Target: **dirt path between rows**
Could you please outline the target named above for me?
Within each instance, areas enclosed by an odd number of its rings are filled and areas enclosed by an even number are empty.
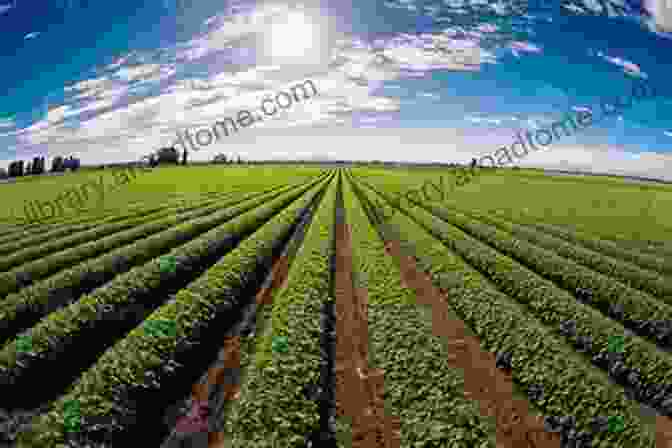
[[[400,419],[385,415],[384,398],[384,375],[382,370],[370,368],[368,364],[368,298],[366,291],[354,289],[352,272],[353,266],[350,232],[347,224],[337,224],[335,229],[336,243],[335,298],[336,328],[336,353],[335,366],[336,386],[335,395],[337,416],[347,418],[352,427],[352,448],[400,448]]]
[[[208,423],[208,417],[214,415],[214,410],[210,398],[213,389],[222,386],[220,393],[224,401],[237,400],[240,395],[240,382],[231,379],[231,372],[241,368],[241,342],[239,334],[224,337],[223,346],[219,353],[217,363],[207,371],[207,381],[194,384],[192,388],[192,408],[189,414],[178,421],[176,428],[178,432],[193,434],[208,432],[208,448],[224,448],[224,432],[220,431],[214,432],[208,431],[213,422]],[[257,315],[264,306],[272,304],[273,293],[287,282],[289,270],[289,258],[285,255],[281,255],[272,268],[270,276],[271,280],[259,290],[255,297]]]
[[[447,338],[451,351],[448,361],[454,366],[463,369],[465,380],[465,396],[479,401],[482,415],[495,416],[497,427],[497,444],[503,448],[557,448],[561,447],[559,434],[545,431],[542,418],[531,415],[527,401],[513,398],[513,385],[512,376],[496,367],[495,354],[485,351],[481,348],[477,338],[467,334],[465,325],[462,321],[449,318],[447,303],[449,299],[444,292],[433,285],[430,276],[426,273],[418,271],[414,258],[407,255],[403,255],[398,241],[386,241],[386,251],[399,262],[403,283],[414,290],[419,301],[432,307],[432,325],[434,334]],[[672,419],[659,415],[656,418],[656,448],[672,448]]]
[[[413,258],[403,254],[398,241],[387,241],[385,245],[387,252],[399,262],[403,284],[415,292],[419,303],[430,305],[432,309],[432,327],[434,335],[446,338],[450,351],[448,361],[451,367],[461,369],[464,373],[464,392],[466,398],[478,401],[481,415],[495,417],[497,429],[496,438],[498,448],[560,448],[560,434],[545,431],[542,418],[531,414],[527,401],[514,397],[513,381],[510,375],[498,369],[495,363],[495,355],[482,349],[477,338],[468,334],[465,324],[461,321],[450,317],[445,294],[432,284],[430,277],[425,272],[419,272]]]

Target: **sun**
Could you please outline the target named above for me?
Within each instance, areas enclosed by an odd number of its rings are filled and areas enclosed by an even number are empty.
[[[323,59],[325,35],[324,28],[319,22],[319,18],[312,17],[302,10],[291,10],[273,20],[264,31],[263,45],[264,55],[270,59],[270,63],[280,65],[309,64]]]
[[[273,57],[298,57],[304,54],[310,50],[310,45],[314,38],[314,27],[301,12],[290,12],[285,23],[279,23],[271,26],[270,32],[271,44],[270,50]]]

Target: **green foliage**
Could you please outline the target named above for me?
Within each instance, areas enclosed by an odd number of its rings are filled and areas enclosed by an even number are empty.
[[[241,389],[241,397],[233,403],[231,411],[225,423],[226,439],[234,446],[253,446],[261,448],[286,447],[300,447],[305,445],[305,436],[317,428],[319,419],[317,403],[306,396],[302,391],[318,382],[321,358],[320,353],[320,312],[324,300],[329,300],[329,263],[333,238],[334,209],[337,181],[332,181],[322,200],[289,272],[287,284],[274,295],[269,325],[263,334],[259,335],[254,352],[254,359],[251,363]],[[280,356],[272,354],[273,338],[285,337],[290,350]]]
[[[661,273],[641,268],[635,264],[602,254],[600,250],[603,246],[591,239],[593,250],[580,246],[585,243],[586,237],[577,237],[578,241],[571,239],[570,234],[564,234],[565,239],[546,234],[534,228],[515,224],[506,220],[483,214],[460,209],[459,211],[474,218],[496,226],[501,229],[518,237],[523,238],[534,244],[553,251],[562,256],[573,260],[600,273],[613,277],[632,287],[637,288],[657,296],[667,302],[672,303],[672,285]]]
[[[536,385],[545,390],[545,397],[531,401],[547,415],[571,415],[576,417],[578,431],[591,430],[593,419],[606,409],[624,416],[624,430],[618,434],[604,433],[594,435],[593,442],[595,446],[608,442],[609,446],[648,447],[653,446],[655,436],[641,415],[639,406],[626,398],[620,388],[609,380],[606,374],[591,366],[550,329],[541,324],[531,313],[494,287],[489,281],[457,255],[434,238],[427,230],[447,228],[446,223],[418,207],[404,208],[411,218],[401,213],[395,214],[390,223],[398,229],[399,238],[413,245],[417,257],[431,267],[430,275],[437,286],[441,287],[441,273],[452,272],[462,278],[447,291],[452,309],[478,336],[484,349],[493,352],[512,352],[512,376],[516,384],[524,390]]]
[[[157,383],[167,373],[161,368],[175,358],[181,348],[198,340],[198,333],[214,319],[213,310],[228,311],[238,300],[237,294],[256,279],[251,274],[263,260],[258,256],[269,257],[273,246],[287,235],[299,209],[307,204],[325,183],[325,179],[319,179],[300,188],[294,188],[272,200],[267,199],[256,209],[219,227],[173,252],[175,256],[185,257],[194,261],[208,249],[208,241],[221,241],[225,236],[247,233],[256,228],[262,227],[187,287],[179,292],[174,300],[160,307],[148,316],[141,328],[136,328],[102,355],[94,366],[81,377],[68,393],[52,403],[50,411],[39,416],[31,429],[20,436],[20,442],[51,446],[65,441],[68,437],[60,428],[58,423],[63,417],[59,409],[60,404],[69,400],[79,400],[82,404],[81,414],[86,417],[112,419],[129,404],[111,399],[113,391],[131,391]],[[112,295],[94,294],[81,299],[71,313],[76,317],[86,304],[105,301],[113,307],[118,307],[131,299],[123,294],[134,287],[129,283],[151,285],[162,274],[154,262],[143,267],[137,268],[113,281],[119,288]],[[161,335],[161,341],[157,341],[154,334],[145,330],[170,320],[171,333]],[[56,327],[47,332],[52,339],[61,337],[81,324],[67,324],[58,322],[71,328],[60,330]],[[122,282],[128,284],[129,288],[122,288]],[[48,318],[55,322],[56,315]],[[312,189],[312,193],[303,194]]]
[[[273,338],[272,345],[272,349],[274,352],[281,353],[287,353],[289,349],[287,337],[283,336],[278,336]]]
[[[347,222],[352,232],[353,264],[358,286],[366,288],[368,295],[370,362],[374,368],[383,369],[385,376],[385,401],[394,416],[401,417],[401,446],[429,446],[494,447],[495,422],[481,416],[477,402],[464,398],[464,377],[461,370],[453,368],[447,363],[448,349],[442,338],[435,335],[431,318],[416,300],[415,293],[401,284],[400,272],[393,260],[385,251],[383,242],[367,218],[348,181],[344,185],[344,202]],[[411,366],[414,373],[409,375]]]

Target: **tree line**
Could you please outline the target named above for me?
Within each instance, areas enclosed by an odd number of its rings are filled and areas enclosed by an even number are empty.
[[[142,157],[142,160],[148,163],[150,167],[155,167],[162,164],[173,165],[186,165],[188,162],[188,152],[185,148],[182,152],[181,161],[180,160],[180,152],[174,147],[163,147],[157,151],[149,154]],[[226,154],[220,153],[213,158],[212,162],[216,164],[232,164],[236,163],[240,164],[244,162],[239,155],[236,162],[232,156],[229,158]]]
[[[46,157],[35,157],[31,160],[26,161],[22,160],[13,161],[8,165],[8,170],[0,169],[0,178],[15,177],[44,174],[46,171]],[[80,159],[71,156],[67,158],[58,156],[53,159],[50,172],[54,173],[59,172],[65,172],[66,170],[77,171],[80,167]]]
[[[32,175],[40,175],[46,172],[46,157],[35,157],[30,161],[19,160],[11,162],[7,170],[0,168],[0,178],[11,178]],[[180,155],[177,149],[173,147],[163,147],[156,151],[142,157],[141,161],[145,162],[151,167],[155,167],[159,165],[186,165],[188,161],[188,151],[184,150],[180,159]],[[80,168],[81,160],[72,156],[66,158],[58,156],[53,159],[50,173],[64,172],[67,170],[76,171]],[[239,155],[236,161],[233,156],[227,156],[226,154],[220,153],[213,158],[212,162],[216,164],[240,164],[244,162]]]
[[[180,158],[180,152],[174,147],[163,147],[156,151],[146,155],[141,158],[141,162],[146,162],[151,168],[161,165],[186,165],[188,162],[188,152],[185,148]],[[36,157],[31,161],[24,162],[23,160],[14,161],[10,163],[8,172],[0,167],[0,178],[15,177],[30,175],[39,175],[45,173],[46,157]],[[51,172],[54,173],[69,170],[74,172],[80,168],[80,159],[71,156],[67,158],[60,156],[53,158]],[[217,164],[252,164],[256,163],[252,161],[243,161],[239,155],[236,160],[233,155],[228,156],[223,153],[219,153],[212,158],[212,163]],[[386,165],[394,165],[394,162],[386,162],[374,160],[368,163]],[[472,158],[471,165],[472,170],[476,167],[477,160]],[[343,161],[335,162],[345,164],[351,162]],[[449,166],[456,166],[459,164],[449,164]],[[102,165],[98,168],[103,168],[107,165]],[[272,161],[267,161],[264,163],[272,163]]]

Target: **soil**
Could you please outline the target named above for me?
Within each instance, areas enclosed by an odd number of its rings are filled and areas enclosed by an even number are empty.
[[[241,368],[241,342],[239,334],[225,335],[223,345],[218,356],[218,361],[208,370],[205,382],[198,382],[192,386],[192,413],[197,413],[199,408],[204,411],[200,418],[196,417],[195,426],[196,431],[190,435],[194,440],[203,438],[204,432],[208,430],[207,443],[207,448],[224,448],[224,431],[209,431],[204,423],[208,415],[213,415],[212,402],[209,398],[215,390],[219,400],[228,401],[239,399],[240,393],[240,377],[239,373]],[[287,280],[289,269],[289,258],[282,254],[275,263],[270,274],[272,280],[266,283],[257,293],[255,299],[258,313],[263,306],[271,304],[274,291],[281,287]],[[204,444],[196,444],[195,446],[204,446]],[[193,445],[187,442],[188,447]]]
[[[365,290],[354,288],[350,231],[346,224],[336,224],[335,310],[336,314],[336,356],[335,363],[336,385],[335,395],[337,417],[346,418],[352,429],[352,448],[400,448],[400,420],[385,414],[384,397],[384,374],[382,370],[370,368],[368,364],[368,296]]]
[[[514,397],[514,386],[511,375],[497,368],[494,354],[482,349],[477,338],[471,335],[463,322],[450,317],[447,303],[449,299],[444,292],[433,285],[429,275],[418,270],[414,258],[403,254],[399,241],[387,241],[385,246],[387,252],[397,260],[401,271],[403,284],[415,291],[419,303],[431,306],[432,313],[432,326],[434,334],[446,338],[450,351],[448,362],[452,367],[461,369],[464,373],[464,393],[466,398],[478,401],[481,414],[490,417],[494,416],[497,426],[496,439],[498,448],[560,448],[560,435],[545,431],[542,417],[532,415],[528,401]]]
[[[476,337],[468,335],[466,326],[463,322],[449,317],[446,304],[449,300],[445,292],[433,286],[429,275],[418,271],[414,258],[403,254],[398,241],[386,241],[386,251],[399,261],[402,277],[402,282],[414,290],[419,301],[432,307],[432,326],[435,334],[447,337],[449,345],[453,350],[448,360],[451,364],[464,371],[465,383],[465,396],[479,401],[482,415],[495,416],[497,424],[497,444],[503,448],[551,448],[560,447],[560,438],[558,434],[545,431],[542,419],[538,416],[533,416],[526,401],[512,397],[514,386],[511,375],[497,368],[494,354],[481,349]],[[672,448],[672,419],[656,414],[656,448]]]
[[[656,448],[672,448],[672,420],[666,416],[656,415]]]

